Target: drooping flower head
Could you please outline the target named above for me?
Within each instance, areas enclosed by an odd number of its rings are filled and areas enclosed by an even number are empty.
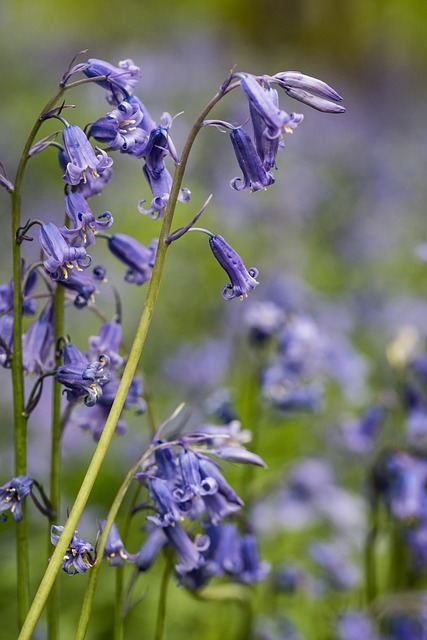
[[[62,561],[62,570],[71,576],[79,573],[84,574],[90,568],[94,566],[95,558],[95,550],[92,545],[82,538],[77,538],[77,531],[75,531]],[[56,546],[65,527],[54,525],[51,528],[51,543]]]
[[[28,476],[22,475],[12,479],[0,488],[0,520],[5,521],[7,516],[1,515],[10,510],[10,511],[16,523],[22,520],[22,501],[31,493],[34,480]]]
[[[69,191],[65,197],[65,210],[73,225],[73,228],[62,227],[60,231],[63,236],[70,239],[73,243],[73,246],[81,246],[85,247],[94,244],[96,234],[100,232],[104,232],[110,228],[113,223],[113,218],[110,212],[106,211],[96,218],[86,200],[80,192]]]
[[[118,104],[118,107],[91,125],[90,133],[97,141],[108,145],[113,150],[118,150],[123,153],[127,153],[139,158],[143,156],[148,140],[148,134],[139,126],[144,116],[137,101],[130,102],[126,100]]]
[[[91,273],[73,270],[65,274],[61,273],[54,278],[58,284],[75,293],[76,294],[73,301],[75,306],[80,309],[86,307],[89,303],[93,303],[95,299],[95,294],[100,292],[98,288],[100,283],[106,282],[105,276],[106,272],[105,267],[98,266],[93,268]]]
[[[74,268],[79,271],[90,266],[91,262],[91,258],[87,253],[85,248],[72,246],[57,226],[52,223],[46,223],[40,228],[39,238],[40,244],[47,258],[43,263],[46,270],[54,279],[58,279],[62,277],[67,278],[69,271]]]
[[[255,148],[251,139],[244,129],[240,128],[235,128],[230,132],[230,137],[237,160],[243,174],[243,180],[237,176],[230,182],[230,186],[237,191],[250,190],[254,192],[265,188],[274,183],[274,177],[272,173],[265,168]]]
[[[153,240],[147,248],[129,235],[119,233],[112,236],[108,241],[108,247],[113,255],[128,267],[125,277],[125,281],[139,286],[150,280],[158,243],[157,239]]]
[[[125,97],[133,92],[133,88],[137,83],[141,75],[139,67],[135,65],[131,59],[127,59],[119,62],[117,67],[105,61],[99,59],[91,58],[87,60],[87,66],[83,70],[84,74],[90,78],[99,78],[106,76],[107,79],[101,79],[95,83],[111,92],[108,100],[117,104]]]
[[[113,567],[122,566],[126,562],[134,562],[135,557],[127,552],[121,539],[118,530],[117,525],[113,523],[107,538],[103,556],[104,558],[108,559],[109,565]],[[100,521],[99,525],[100,527],[100,533],[102,533],[105,527],[106,519]]]
[[[253,268],[247,270],[241,258],[233,248],[219,235],[210,235],[209,242],[212,252],[219,263],[229,276],[231,283],[226,285],[221,293],[227,301],[239,296],[242,299],[259,284],[256,279],[258,275],[257,269]]]
[[[80,127],[73,125],[69,125],[64,128],[62,135],[64,147],[69,160],[63,178],[64,181],[71,185],[78,185],[81,181],[86,182],[88,171],[94,180],[106,169],[110,168],[113,162],[103,150],[96,148],[100,154],[96,155],[85,133]]]
[[[40,314],[39,318],[32,323],[23,337],[23,364],[24,370],[28,373],[35,373],[39,375],[43,373],[52,366],[51,356],[51,352],[54,342],[54,306],[51,299],[46,305]]]
[[[65,391],[67,398],[70,402],[82,397],[86,406],[92,406],[97,402],[102,395],[102,388],[110,379],[110,374],[108,370],[109,360],[108,356],[100,356],[97,361],[92,362],[73,345],[69,344],[64,347],[63,352],[63,365],[59,366],[55,373],[55,378],[58,382],[66,387]]]

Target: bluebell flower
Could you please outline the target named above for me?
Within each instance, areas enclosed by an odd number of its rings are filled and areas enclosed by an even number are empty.
[[[264,167],[251,139],[244,129],[240,128],[235,128],[230,132],[230,137],[237,160],[243,174],[243,180],[237,176],[230,182],[230,186],[237,191],[247,190],[256,191],[265,188],[275,182],[274,177],[272,173]]]
[[[207,533],[210,539],[210,546],[205,554],[206,562],[206,568],[210,575],[215,576],[221,576],[225,573],[233,577],[241,573],[243,569],[243,560],[241,552],[240,537],[236,524],[229,522],[215,526],[211,526],[207,529]]]
[[[186,532],[180,524],[176,524],[173,526],[167,526],[162,529],[167,538],[169,545],[175,553],[179,561],[175,568],[177,574],[185,574],[201,567],[206,562],[201,552],[206,549],[208,542],[207,536],[196,538],[194,543],[190,538]]]
[[[289,114],[279,108],[278,104],[277,93],[274,89],[270,91],[270,87],[264,88],[254,76],[246,73],[238,73],[237,75],[240,79],[240,86],[249,101],[250,107],[261,117],[265,124],[267,137],[272,140],[279,137],[290,118]]]
[[[10,510],[15,522],[18,522],[22,520],[22,501],[31,493],[34,481],[31,477],[24,475],[12,478],[12,479],[0,488],[0,520],[4,521],[7,519],[5,515],[1,515]]]
[[[118,150],[123,153],[127,153],[139,158],[143,155],[147,146],[149,135],[139,126],[144,116],[137,101],[130,102],[126,100],[119,104],[117,108],[95,122],[91,126],[90,133],[97,141],[108,145],[113,150]]]
[[[346,111],[344,107],[337,103],[342,101],[343,99],[334,89],[322,81],[297,72],[290,71],[278,73],[267,79],[277,83],[286,91],[287,95],[320,111],[331,113],[343,113]]]
[[[106,368],[109,364],[109,358],[105,356],[100,356],[98,360],[94,362],[90,362],[74,345],[70,344],[64,347],[63,352],[63,365],[59,366],[55,373],[55,378],[58,382],[66,387],[65,391],[68,401],[74,401],[82,397],[86,406],[92,406],[99,400],[102,395],[102,389],[106,383],[110,380],[110,373]]]
[[[95,301],[95,294],[99,293],[99,284],[106,282],[105,276],[106,272],[105,268],[101,266],[94,267],[91,273],[73,270],[74,271],[67,271],[65,275],[61,273],[54,278],[58,284],[62,286],[76,294],[73,301],[75,306],[80,309]]]
[[[359,612],[349,611],[340,615],[336,624],[337,640],[379,640],[374,628],[373,624],[367,615]]]
[[[73,412],[71,419],[72,423],[85,431],[89,431],[92,437],[95,442],[99,441],[116,395],[120,383],[120,379],[110,379],[102,388],[102,394],[94,405],[77,408]],[[146,412],[146,405],[142,397],[142,386],[138,377],[133,377],[124,405],[124,409],[134,409],[139,414]],[[115,433],[120,436],[127,434],[127,426],[122,411],[117,422],[115,429]]]
[[[233,248],[219,235],[211,235],[209,238],[209,243],[212,251],[215,257],[221,266],[226,272],[231,280],[231,284],[227,284],[222,291],[223,296],[227,301],[239,296],[242,299],[259,284],[255,279],[258,275],[258,271],[254,268],[247,270],[241,258]]]
[[[113,160],[108,157],[107,153],[97,147],[98,155],[96,155],[85,133],[80,127],[74,125],[70,125],[64,128],[62,135],[66,154],[69,160],[63,178],[64,181],[71,185],[78,185],[81,181],[86,182],[87,171],[95,179],[106,169],[111,167]]]
[[[45,268],[51,276],[55,279],[63,278],[67,279],[69,271],[74,268],[77,270],[81,270],[90,266],[91,260],[84,247],[73,247],[66,239],[59,228],[54,223],[46,223],[40,228],[39,238],[40,244],[47,258],[43,263]]]
[[[136,558],[127,552],[121,539],[116,525],[114,522],[109,533],[107,539],[103,555],[103,558],[108,560],[110,566],[114,567],[117,566],[122,566],[126,562],[133,562]],[[105,526],[106,521],[105,519],[100,521],[99,525],[100,529],[100,533],[102,533]]]
[[[205,483],[209,483],[211,490],[210,490],[205,493],[205,497],[217,492],[223,495],[227,501],[239,507],[243,506],[243,502],[234,490],[228,483],[223,476],[218,467],[213,461],[204,456],[200,456],[198,461],[199,463],[199,471],[202,479]],[[211,489],[216,489],[215,492]]]
[[[95,550],[92,545],[82,538],[77,538],[77,531],[75,531],[62,561],[62,569],[69,575],[84,574],[90,568],[94,566],[95,560]],[[63,526],[52,525],[51,530],[51,542],[56,547],[64,529]]]
[[[255,535],[252,533],[246,533],[241,538],[240,545],[240,549],[242,560],[242,569],[236,577],[238,581],[249,584],[257,583],[264,580],[268,574],[271,566],[266,562],[261,562],[259,558],[258,545]]]
[[[13,338],[14,318],[13,313],[6,313],[0,317],[0,364],[2,367],[9,368],[12,354],[13,354]]]
[[[183,515],[178,503],[168,482],[162,478],[150,477],[148,481],[149,492],[159,513],[153,516],[148,516],[149,520],[158,526],[167,527],[171,525],[175,525],[183,519]],[[138,480],[141,477],[137,474],[135,474]]]
[[[89,337],[89,356],[93,359],[103,354],[108,356],[110,360],[110,369],[116,369],[122,365],[124,361],[123,357],[119,353],[121,345],[123,332],[121,323],[114,321],[109,322],[105,322],[100,328],[97,335]]]
[[[135,564],[139,571],[147,571],[152,565],[160,552],[168,543],[168,539],[165,534],[163,528],[153,527],[149,532],[145,542],[135,555]]]
[[[157,249],[158,242],[155,238],[148,247],[146,247],[130,236],[123,234],[114,234],[108,241],[108,247],[113,255],[128,267],[125,277],[125,281],[140,286],[150,279]]]
[[[21,279],[25,278],[25,282],[22,293],[23,294],[22,311],[23,315],[34,315],[36,312],[36,300],[29,298],[37,285],[38,277],[37,272],[34,268],[27,278],[28,268],[23,265]],[[13,279],[9,283],[0,285],[0,314],[8,313],[13,311],[13,291],[14,293]]]
[[[407,385],[404,389],[403,393],[406,412],[406,424],[407,438],[410,445],[417,449],[424,451],[427,449],[427,409],[424,401],[418,390],[413,386]]]
[[[104,232],[110,228],[113,223],[113,218],[110,212],[106,211],[96,218],[86,200],[81,193],[70,191],[65,195],[65,210],[72,223],[73,228],[62,227],[60,230],[63,236],[72,240],[74,246],[81,246],[85,247],[95,243],[95,235],[100,232]]]
[[[182,481],[182,485],[175,490],[173,495],[179,502],[184,502],[194,498],[214,493],[218,490],[218,484],[214,478],[207,474],[201,475],[200,463],[201,459],[193,452],[189,450],[185,450],[180,454],[179,459]]]
[[[147,134],[147,139],[152,130],[156,128],[156,124],[146,106],[138,97],[134,95],[130,95],[126,100],[130,104],[136,109],[137,107],[143,115],[142,119],[137,126],[142,129]]]
[[[425,488],[427,481],[427,463],[423,458],[412,455],[406,451],[394,450],[383,452],[374,469],[373,480],[374,488],[392,515],[398,520],[405,522],[412,522],[421,520],[426,514]]]
[[[385,408],[381,405],[374,405],[366,410],[358,419],[352,420],[345,422],[341,425],[338,439],[340,444],[350,451],[357,453],[365,454],[374,449],[377,436],[385,418]]]
[[[23,337],[22,347],[23,351],[23,364],[24,370],[28,373],[34,373],[40,375],[53,366],[53,361],[51,357],[51,353],[54,342],[54,306],[51,299],[46,305],[40,314],[39,318],[32,323]]]
[[[170,192],[172,184],[172,177],[166,167],[159,173],[152,172],[148,164],[143,167],[143,171],[153,195],[149,208],[147,209],[142,206],[147,200],[140,200],[138,204],[138,209],[141,213],[150,215],[151,219],[158,220],[163,218],[164,214],[164,210],[169,200]],[[189,189],[184,187],[180,189],[178,201],[186,203],[190,200],[191,194]]]
[[[179,159],[176,151],[169,134],[169,130],[172,120],[169,114],[165,114],[167,121],[166,126],[160,125],[151,130],[148,141],[144,150],[144,158],[152,176],[157,177],[165,169],[165,165],[164,161],[165,157],[170,156],[175,164],[179,164]]]
[[[87,65],[83,70],[84,74],[90,78],[95,78],[105,76],[108,78],[95,82],[100,86],[112,92],[114,100],[118,100],[120,96],[125,97],[132,92],[134,87],[138,82],[141,75],[139,67],[135,65],[131,59],[127,59],[119,62],[117,67],[105,61],[98,59],[91,58],[87,60]]]

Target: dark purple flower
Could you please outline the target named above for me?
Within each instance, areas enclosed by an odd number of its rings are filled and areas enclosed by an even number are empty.
[[[120,381],[119,379],[113,379],[104,384],[102,389],[102,393],[95,405],[82,407],[75,409],[71,418],[73,424],[85,431],[89,431],[94,441],[98,442],[102,434],[107,419],[116,396]],[[124,405],[124,409],[135,409],[138,414],[144,413],[146,409],[146,405],[142,397],[142,387],[138,377],[134,377],[131,383]],[[122,411],[116,424],[115,433],[120,436],[127,434],[127,425],[124,419]]]
[[[261,118],[265,124],[267,137],[272,140],[279,137],[290,118],[289,114],[284,111],[279,109],[277,95],[274,89],[264,88],[254,76],[246,73],[235,74],[240,77],[240,86],[248,99],[252,112],[255,111]]]
[[[90,129],[90,135],[94,137],[97,141],[108,145],[113,150],[119,150],[123,153],[127,153],[139,158],[142,156],[147,146],[148,138],[148,134],[139,126],[144,116],[138,103],[134,101],[130,102],[126,100],[119,104],[117,108],[95,122]]]
[[[134,87],[137,83],[141,75],[140,68],[135,65],[131,59],[120,61],[117,67],[105,61],[98,59],[91,58],[87,60],[87,65],[83,70],[84,74],[90,78],[95,78],[105,76],[108,78],[96,82],[100,86],[112,92],[116,102],[121,95],[122,98],[133,92]]]
[[[270,569],[269,563],[261,562],[259,558],[258,545],[255,535],[251,533],[247,533],[242,536],[240,543],[240,550],[243,564],[241,572],[236,577],[237,580],[246,584],[251,584],[259,582],[265,579]]]
[[[168,203],[172,184],[172,178],[166,167],[162,172],[154,174],[147,164],[143,168],[143,172],[149,184],[151,190],[154,197],[151,201],[149,210],[142,206],[147,200],[140,200],[138,204],[138,209],[141,213],[150,215],[151,219],[158,220],[163,219],[164,213],[164,209]],[[189,189],[185,188],[181,188],[177,199],[181,202],[189,202],[191,195]]]
[[[89,356],[93,359],[103,354],[108,356],[110,360],[110,369],[120,367],[123,363],[123,359],[120,355],[119,352],[122,340],[122,325],[118,322],[113,321],[104,323],[100,328],[97,335],[89,337]]]
[[[28,269],[23,265],[21,279],[25,279],[23,292],[22,315],[34,315],[36,312],[36,301],[28,298],[36,287],[38,278],[37,272],[34,268],[26,279]],[[13,309],[13,291],[14,293],[13,279],[9,283],[0,285],[0,314],[11,312]]]
[[[237,191],[247,190],[256,191],[263,189],[275,182],[274,177],[271,172],[266,170],[248,134],[241,128],[235,128],[230,132],[230,137],[238,163],[243,173],[243,180],[237,176],[230,182],[230,186]]]
[[[289,96],[320,111],[330,113],[343,113],[346,111],[344,107],[336,103],[344,100],[334,89],[322,81],[300,73],[301,72],[280,72],[267,79],[279,84]]]
[[[43,263],[45,268],[54,279],[62,278],[67,279],[69,271],[74,268],[77,270],[81,270],[90,266],[91,260],[84,247],[77,247],[71,246],[58,227],[52,223],[46,223],[41,227],[39,237],[41,246],[47,258]]]
[[[176,151],[169,134],[169,130],[171,122],[171,119],[169,115],[169,121],[166,126],[160,125],[151,130],[148,141],[144,150],[144,157],[151,174],[155,178],[159,176],[161,172],[165,169],[165,165],[164,161],[165,157],[170,156],[175,164],[179,164],[179,159]]]
[[[422,458],[403,451],[385,451],[374,468],[373,480],[375,489],[384,502],[387,508],[396,519],[403,521],[417,521],[426,516],[426,497],[427,471],[427,462]]]
[[[95,243],[95,235],[100,232],[104,232],[110,228],[113,223],[113,218],[110,212],[107,211],[95,218],[85,198],[78,192],[69,191],[65,197],[65,206],[66,212],[73,224],[73,228],[62,227],[60,230],[63,236],[72,240],[74,246],[81,246],[85,247]]]
[[[112,254],[123,263],[128,266],[128,270],[125,276],[125,281],[139,286],[150,280],[158,243],[156,239],[151,242],[148,248],[143,245],[130,236],[123,234],[114,234],[108,241],[108,246]]]
[[[0,366],[7,368],[10,366],[11,357],[13,352],[13,338],[14,318],[13,313],[8,313],[0,317]]]
[[[151,567],[161,550],[167,545],[168,541],[163,529],[155,526],[149,533],[147,538],[143,546],[139,550],[135,556],[135,564],[140,571],[146,571]]]
[[[206,535],[192,542],[187,533],[180,524],[174,524],[176,525],[163,527],[163,531],[167,538],[170,546],[177,556],[179,563],[175,567],[176,572],[181,575],[192,571],[201,567],[205,561],[201,551],[206,548]]]
[[[231,246],[219,235],[211,235],[209,238],[209,243],[212,251],[215,257],[221,266],[226,272],[231,280],[231,284],[227,284],[222,291],[223,296],[227,301],[239,296],[242,299],[259,284],[255,279],[258,275],[258,271],[254,268],[247,270],[241,258]]]
[[[114,522],[109,533],[107,539],[103,555],[103,558],[108,560],[110,566],[122,566],[124,562],[133,562],[136,558],[127,552],[121,539],[116,525]],[[100,521],[99,525],[100,529],[100,533],[102,533],[105,526],[106,521],[105,519]]]
[[[98,360],[94,362],[90,362],[74,345],[70,344],[65,346],[63,350],[63,365],[59,366],[55,373],[55,379],[66,387],[65,391],[68,401],[73,401],[83,396],[85,405],[92,406],[99,400],[102,395],[102,388],[110,379],[110,372],[104,368],[109,366],[109,358],[105,356],[100,356]]]
[[[52,301],[49,301],[42,311],[38,319],[31,324],[23,338],[22,349],[23,347],[23,362],[24,370],[28,373],[35,373],[40,376],[54,364],[50,357],[52,348],[54,343],[54,306]]]
[[[178,503],[168,482],[162,478],[150,477],[148,480],[148,487],[156,508],[160,512],[157,515],[148,517],[148,519],[158,526],[167,527],[180,522],[183,516]],[[139,478],[138,474],[136,477]]]
[[[62,569],[69,575],[83,574],[90,568],[94,566],[95,558],[95,550],[92,545],[81,538],[77,538],[77,531],[75,531],[62,561]],[[51,541],[54,546],[56,546],[65,527],[53,525],[51,528]]]
[[[25,475],[24,475],[13,478],[0,488],[0,514],[10,510],[10,511],[16,523],[22,520],[22,501],[31,493],[33,485],[33,479]],[[7,519],[5,515],[0,515],[0,519],[3,521]]]
[[[126,100],[132,105],[140,110],[143,115],[142,119],[138,126],[149,136],[149,135],[154,128],[155,130],[156,124],[146,106],[138,97],[134,95],[130,95]]]
[[[178,487],[174,492],[174,497],[180,502],[184,502],[194,498],[214,493],[218,490],[218,485],[215,479],[206,474],[201,476],[200,464],[201,460],[195,453],[189,450],[184,450],[179,457],[179,461],[182,479],[182,486]]]
[[[57,283],[69,290],[75,292],[74,305],[80,309],[86,307],[89,302],[93,303],[95,299],[95,294],[99,292],[98,287],[100,283],[106,282],[105,275],[106,271],[104,267],[98,266],[93,269],[91,273],[79,271],[77,273],[75,270],[68,272],[66,278],[61,273],[61,277],[55,277]]]
[[[74,125],[70,125],[64,128],[62,135],[66,154],[69,160],[65,172],[63,176],[63,180],[71,185],[78,185],[81,181],[86,182],[88,169],[91,176],[95,179],[106,169],[112,166],[113,160],[102,150],[97,147],[100,155],[96,155],[85,133],[80,127]]]

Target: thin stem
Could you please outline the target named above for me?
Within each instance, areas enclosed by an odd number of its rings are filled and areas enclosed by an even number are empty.
[[[135,337],[123,375],[103,431],[63,531],[36,594],[18,640],[29,640],[33,632],[62,563],[63,557],[87,502],[112,438],[122,410],[144,346],[156,302],[168,247],[166,240],[170,233],[171,226],[189,154],[195,139],[203,124],[205,117],[223,96],[223,92],[218,92],[207,105],[191,129],[184,147],[180,163],[176,168],[168,203],[165,209],[165,215],[160,233],[155,262],[142,313]],[[78,638],[84,638],[87,621],[80,627]],[[108,536],[108,519],[101,538]]]
[[[22,184],[30,149],[42,124],[42,119],[38,118],[31,131],[23,150],[15,178],[14,189],[11,193],[11,230],[13,273],[13,297],[14,319],[13,339],[14,349],[11,363],[12,367],[13,402],[15,433],[14,431],[15,454],[15,476],[26,475],[27,467],[27,417],[24,412],[25,402],[22,356],[22,324],[21,245],[17,240],[17,233],[21,224],[21,216]],[[16,527],[17,559],[18,624],[19,629],[23,626],[29,607],[29,553],[26,508],[24,503],[23,508],[23,519]],[[51,109],[63,94],[65,88],[61,88],[49,101],[43,110],[42,114]]]
[[[97,549],[98,559],[91,571],[88,586],[86,591],[82,609],[78,627],[76,633],[75,640],[81,640],[85,637],[90,615],[102,558],[105,549],[106,543],[111,527],[115,520],[120,507],[137,470],[144,461],[151,455],[155,448],[149,448],[137,461],[129,471],[117,493],[107,517]]]
[[[162,577],[158,602],[155,636],[155,640],[163,640],[166,616],[166,609],[168,588],[173,569],[173,564],[169,553],[167,552],[170,550],[165,550],[164,554],[165,558],[165,565]]]
[[[62,431],[61,412],[61,405],[62,389],[60,384],[54,379],[52,394],[52,421],[51,446],[50,502],[54,513],[49,519],[48,536],[48,556],[51,551],[50,532],[51,526],[57,523],[60,515],[61,471],[61,435]],[[60,606],[59,584],[56,582],[53,587],[47,602],[47,627],[49,640],[58,640],[60,633],[59,618]],[[64,288],[58,285],[55,295],[55,344],[57,344],[64,331]],[[55,364],[57,368],[61,363],[61,356],[58,351],[55,358]]]

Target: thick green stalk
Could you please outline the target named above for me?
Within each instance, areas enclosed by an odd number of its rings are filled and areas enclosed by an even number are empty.
[[[61,405],[62,389],[59,383],[53,379],[51,451],[50,499],[51,506],[54,512],[53,516],[49,517],[48,538],[48,556],[51,552],[50,531],[51,526],[57,523],[60,513],[61,471],[61,433],[62,429],[61,418]],[[55,583],[50,594],[47,604],[47,622],[48,640],[57,640],[60,635],[60,620],[59,615],[60,611],[59,602],[59,584]],[[63,334],[64,318],[64,287],[57,287],[55,295],[55,344],[57,344],[59,339]],[[61,363],[61,356],[57,352],[55,364],[57,368]]]
[[[208,113],[223,96],[223,92],[218,92],[202,112],[191,130],[183,150],[181,161],[176,170],[160,234],[156,258],[141,317],[121,382],[103,431],[59,541],[40,584],[18,640],[29,640],[34,630],[61,566],[64,555],[88,500],[106,454],[124,405],[130,385],[135,374],[151,321],[158,293],[168,246],[167,239],[170,233],[173,217],[189,154],[194,141]],[[107,522],[103,533],[108,534]]]

